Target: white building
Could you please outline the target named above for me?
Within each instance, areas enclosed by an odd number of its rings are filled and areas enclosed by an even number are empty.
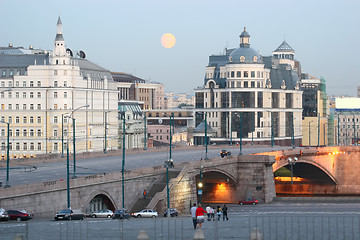
[[[57,25],[57,31],[53,51],[48,53],[33,54],[13,53],[7,47],[0,56],[0,95],[0,111],[1,121],[10,123],[10,152],[12,158],[30,157],[39,154],[65,152],[67,142],[71,143],[68,148],[73,152],[73,121],[75,124],[76,152],[104,151],[105,146],[109,149],[118,147],[118,105],[116,88],[109,71],[98,66],[85,59],[85,53],[81,51],[80,58],[74,58],[71,50],[66,48],[64,38],[62,34],[62,24],[59,17]],[[5,148],[6,124],[1,124],[2,147]],[[108,141],[105,145],[105,136]],[[11,87],[11,91],[6,90]]]
[[[240,46],[235,49],[228,49],[224,55],[212,55],[209,59],[209,64],[206,68],[206,74],[203,86],[195,89],[196,104],[195,109],[196,127],[202,122],[207,114],[207,123],[215,132],[210,138],[210,142],[222,142],[241,141],[259,143],[289,145],[294,141],[294,145],[300,145],[302,136],[301,124],[302,118],[302,91],[299,90],[300,82],[297,65],[294,59],[294,51],[285,41],[274,51],[273,56],[263,57],[255,50],[250,47],[250,36],[245,29],[240,36]],[[201,139],[194,139],[194,144],[201,144]]]

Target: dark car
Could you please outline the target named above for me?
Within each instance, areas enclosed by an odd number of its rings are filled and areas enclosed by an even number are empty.
[[[231,154],[232,153],[228,150],[224,149],[220,151],[220,155],[223,159],[224,156],[230,156]]]
[[[6,209],[0,208],[0,221],[6,221],[10,218],[9,217],[6,211],[4,210]]]
[[[241,205],[246,205],[244,204],[250,205],[254,205],[258,204],[259,201],[254,198],[250,199],[248,199],[243,201],[239,201],[240,206]]]
[[[113,215],[113,219],[130,219],[130,215],[126,209],[118,209],[117,211],[116,209]]]
[[[24,210],[8,210],[7,213],[9,217],[10,220],[17,220],[18,222],[22,221],[26,221],[31,219],[33,218],[33,214],[29,213]]]
[[[84,215],[80,210],[64,209],[56,213],[55,218],[55,220],[82,220],[84,219]]]
[[[170,216],[173,217],[178,216],[178,210],[174,208],[170,208]],[[164,212],[164,217],[167,217],[167,210],[168,212],[167,208]]]

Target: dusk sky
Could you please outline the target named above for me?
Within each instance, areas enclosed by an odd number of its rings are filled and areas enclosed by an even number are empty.
[[[68,48],[85,51],[89,60],[111,71],[130,73],[144,79],[163,83],[166,92],[185,93],[193,93],[193,89],[202,85],[209,55],[222,53],[225,48],[234,48],[239,46],[239,36],[245,26],[250,36],[251,47],[258,51],[264,56],[270,55],[285,39],[295,51],[295,57],[302,63],[302,71],[316,77],[323,76],[326,80],[328,94],[356,96],[360,75],[360,64],[358,59],[360,55],[360,1],[305,0],[299,1],[261,1],[193,0],[171,1],[133,0],[129,1],[113,0],[81,0],[75,1],[27,0],[0,0],[0,46],[6,46],[10,43],[27,48],[31,45],[35,48],[52,50],[55,37],[57,20],[60,15],[63,25],[63,34]],[[161,36],[166,33],[172,33],[177,40],[173,48],[164,48],[161,44]]]

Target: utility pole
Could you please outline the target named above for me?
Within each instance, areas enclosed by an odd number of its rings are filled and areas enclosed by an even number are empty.
[[[143,150],[147,150],[147,131],[146,133],[147,128],[146,130],[147,121],[145,113],[144,114],[144,146]]]
[[[68,168],[70,168],[69,164],[70,166],[69,161],[69,148],[67,143],[67,208],[69,209],[71,205],[70,204],[70,180],[69,173],[70,169]]]
[[[205,111],[205,160],[208,160],[208,145],[207,130],[207,114]]]
[[[123,137],[122,135],[123,139],[122,138],[123,142],[122,147],[123,148],[122,155],[122,206],[123,210],[125,208],[124,201],[124,179],[125,163],[125,111],[122,117],[123,123]]]

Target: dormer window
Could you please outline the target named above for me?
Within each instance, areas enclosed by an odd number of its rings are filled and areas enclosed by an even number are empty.
[[[245,62],[245,57],[243,56],[240,57],[240,62]]]
[[[232,56],[229,57],[229,62],[232,62],[233,60]]]
[[[253,59],[254,62],[257,62],[258,58],[257,60],[257,56],[254,56]]]

